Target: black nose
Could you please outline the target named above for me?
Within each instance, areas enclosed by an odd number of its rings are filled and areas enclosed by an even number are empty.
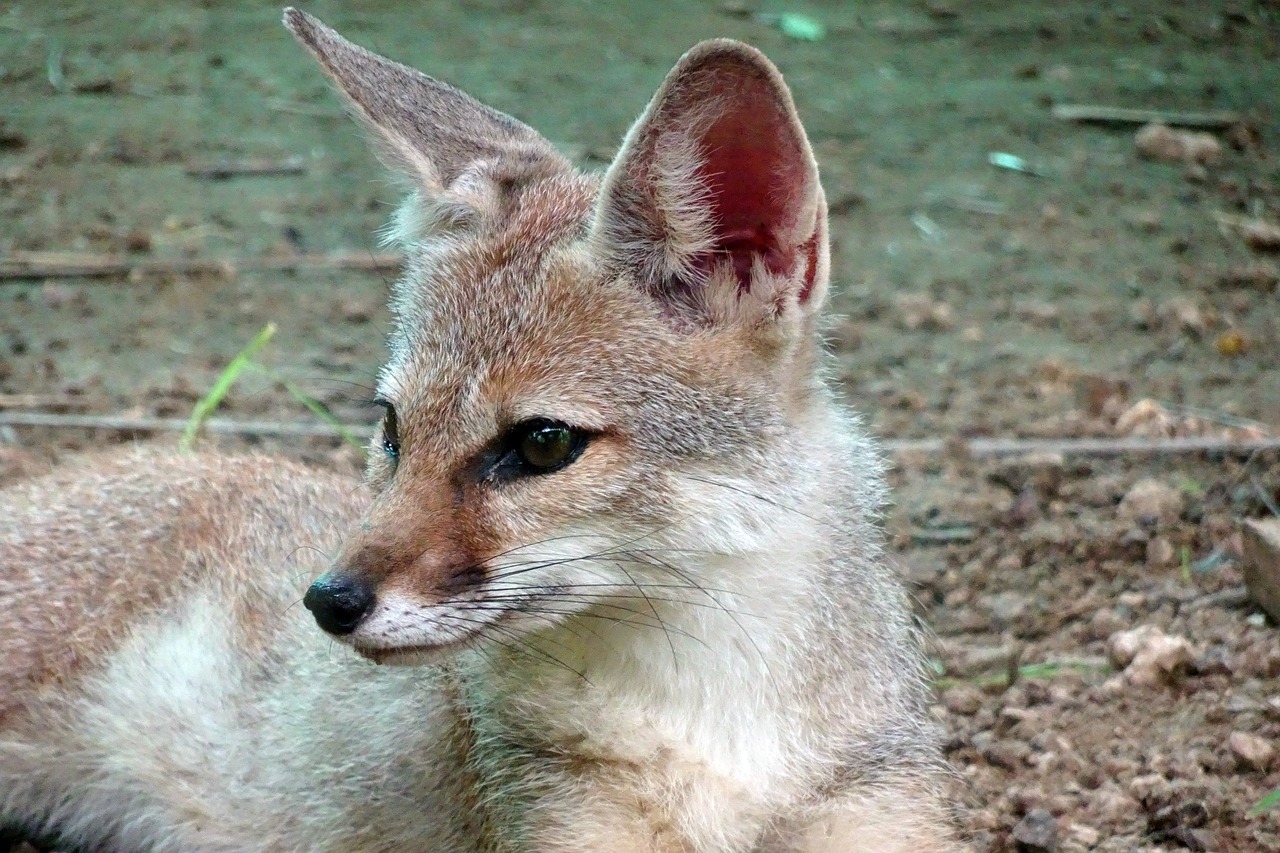
[[[350,634],[373,606],[376,597],[371,585],[356,576],[330,573],[322,576],[310,586],[303,600],[304,605],[313,615],[319,625],[324,631],[336,635]]]

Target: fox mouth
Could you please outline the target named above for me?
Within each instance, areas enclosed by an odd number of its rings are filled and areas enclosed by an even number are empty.
[[[379,665],[412,666],[436,664],[457,652],[474,645],[481,639],[484,633],[484,626],[470,631],[462,636],[457,636],[435,642],[407,643],[399,645],[375,646],[362,644],[358,639],[351,643],[352,647],[359,655]]]
[[[466,641],[458,641],[439,645],[429,644],[380,648],[354,647],[355,651],[367,660],[379,665],[406,666],[418,666],[434,663],[446,656],[455,647]]]

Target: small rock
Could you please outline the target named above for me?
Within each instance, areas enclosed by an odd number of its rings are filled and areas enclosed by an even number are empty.
[[[1165,538],[1157,536],[1148,541],[1146,547],[1146,562],[1148,567],[1155,568],[1164,568],[1173,564],[1176,553],[1172,544]]]
[[[1149,399],[1141,399],[1119,415],[1115,425],[1116,432],[1121,435],[1153,438],[1170,437],[1174,435],[1177,425],[1177,419],[1156,401]]]
[[[976,686],[965,684],[950,687],[944,692],[942,697],[944,704],[948,710],[956,714],[966,716],[972,716],[981,708],[984,698],[982,693]]]
[[[1090,417],[1117,417],[1127,403],[1130,393],[1130,382],[1126,379],[1109,376],[1088,374],[1081,377],[1077,383],[1076,396],[1079,403]]]
[[[1068,826],[1068,834],[1074,842],[1087,848],[1092,848],[1097,845],[1101,837],[1099,830],[1085,824],[1073,823]]]
[[[49,465],[31,452],[15,447],[10,447],[0,444],[0,486],[4,486],[9,484],[37,474],[47,472]]]
[[[357,324],[368,323],[373,317],[373,307],[365,301],[350,297],[340,299],[331,313],[336,318],[348,323]]]
[[[1212,837],[1202,830],[1209,818],[1208,808],[1202,800],[1188,800],[1181,802],[1173,802],[1153,808],[1151,802],[1143,801],[1148,811],[1147,831],[1150,839],[1158,843],[1172,842],[1193,851],[1206,851],[1212,848]]]
[[[1177,130],[1158,123],[1151,123],[1140,129],[1135,135],[1134,143],[1139,156],[1160,162],[1208,165],[1218,161],[1222,154],[1222,145],[1214,136],[1208,133]]]
[[[1206,330],[1208,323],[1204,313],[1194,300],[1181,297],[1177,297],[1167,301],[1161,306],[1160,313],[1167,323],[1179,331],[1198,336]]]
[[[133,253],[147,253],[152,251],[153,247],[153,239],[151,233],[143,229],[139,228],[129,231],[124,238],[124,244],[127,251]]]
[[[1113,826],[1123,823],[1139,813],[1141,807],[1136,795],[1131,796],[1113,787],[1108,786],[1101,789],[1090,799],[1091,810],[1105,826]]]
[[[1269,252],[1280,251],[1280,224],[1259,220],[1247,220],[1238,227],[1245,244],[1256,251]]]
[[[1126,522],[1156,525],[1167,525],[1177,520],[1184,506],[1184,495],[1176,489],[1154,478],[1145,478],[1135,483],[1122,499],[1117,511],[1119,519]]]
[[[1266,739],[1250,733],[1239,731],[1230,733],[1228,744],[1237,761],[1238,766],[1244,769],[1255,771],[1264,772],[1268,769],[1275,755],[1275,748]]]
[[[989,764],[1012,772],[1016,772],[1026,767],[1026,760],[1030,753],[1030,748],[1023,741],[1005,740],[997,740],[992,743],[982,750],[982,754]]]
[[[1242,544],[1245,583],[1251,598],[1260,605],[1275,622],[1280,623],[1280,518],[1249,519],[1244,522]]]
[[[1004,487],[1014,494],[1021,494],[1030,488],[1042,494],[1055,494],[1062,482],[1065,472],[1065,459],[1061,453],[1042,452],[1026,454],[1006,459],[997,463],[987,476],[990,481]]]
[[[920,329],[939,331],[951,328],[954,324],[953,310],[948,303],[936,300],[925,294],[901,294],[895,300],[895,306],[898,312],[901,325],[908,331]]]
[[[1013,827],[1012,836],[1019,849],[1028,853],[1053,853],[1058,847],[1058,826],[1056,820],[1048,810],[1038,808],[1030,811]]]
[[[1106,640],[1123,629],[1127,623],[1112,607],[1103,607],[1095,612],[1089,623],[1088,634],[1093,640]]]
[[[1133,686],[1153,686],[1163,683],[1177,683],[1191,668],[1195,659],[1194,650],[1190,642],[1182,637],[1168,635],[1155,626],[1143,625],[1131,630],[1116,633],[1108,641],[1108,655],[1113,664],[1124,671],[1125,680]]]
[[[1154,807],[1166,804],[1171,801],[1174,791],[1172,784],[1163,775],[1156,773],[1135,776],[1129,783],[1129,793],[1137,800],[1145,805]]]
[[[1028,613],[1033,604],[1034,599],[1028,594],[1012,591],[1006,591],[983,597],[982,602],[994,620],[1005,624],[1009,624],[1016,621]]]
[[[1229,267],[1219,275],[1216,282],[1220,287],[1229,288],[1241,287],[1257,290],[1264,293],[1274,290],[1280,286],[1280,270],[1273,265],[1265,263],[1253,263]]]
[[[1049,327],[1056,327],[1060,317],[1060,308],[1053,303],[1042,301],[1026,301],[1015,303],[1014,313],[1017,318],[1033,326],[1042,328]]]

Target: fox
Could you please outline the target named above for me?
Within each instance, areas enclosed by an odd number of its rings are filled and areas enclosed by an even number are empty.
[[[582,172],[533,129],[444,83],[353,44],[315,18],[290,7],[283,23],[318,64],[408,191],[389,233],[407,260],[390,299],[394,322],[376,393],[384,414],[370,442],[364,481],[266,456],[144,446],[87,456],[11,486],[0,497],[0,831],[75,851],[432,851],[464,853],[948,853],[961,849],[926,673],[922,632],[884,546],[885,459],[858,417],[837,400],[823,348],[821,311],[830,283],[827,209],[815,158],[782,75],[756,48],[730,40],[702,41],[678,60],[602,175]]]

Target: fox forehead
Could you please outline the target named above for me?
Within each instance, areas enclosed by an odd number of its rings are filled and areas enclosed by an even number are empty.
[[[404,240],[409,257],[406,276],[398,283],[392,305],[396,323],[389,359],[381,378],[380,393],[405,411],[424,412],[487,408],[515,419],[546,413],[520,410],[539,405],[528,398],[563,396],[566,372],[588,381],[604,350],[635,334],[610,335],[609,330],[626,326],[640,303],[621,289],[607,287],[607,275],[595,264],[587,247],[587,223],[598,185],[594,178],[573,174],[553,176],[515,194],[503,191],[497,181],[483,176],[467,180],[442,203],[446,210],[442,224],[437,201],[425,217],[409,215],[421,232]],[[601,426],[597,413],[581,411],[582,426]]]
[[[761,411],[744,412],[754,394],[745,393],[742,370],[717,371],[711,362],[738,362],[733,336],[691,335],[674,330],[643,291],[598,260],[587,230],[600,184],[591,175],[567,174],[546,178],[514,195],[468,180],[466,206],[444,226],[401,237],[409,254],[408,271],[397,287],[393,305],[396,321],[390,356],[379,381],[379,393],[398,407],[403,434],[488,438],[497,423],[552,416],[586,429],[603,430],[619,427],[619,420],[641,421],[656,440],[654,421],[685,422],[684,433],[695,431],[688,419],[696,412],[725,440],[751,422],[757,429],[769,419]],[[671,450],[693,452],[707,437],[662,436]]]

